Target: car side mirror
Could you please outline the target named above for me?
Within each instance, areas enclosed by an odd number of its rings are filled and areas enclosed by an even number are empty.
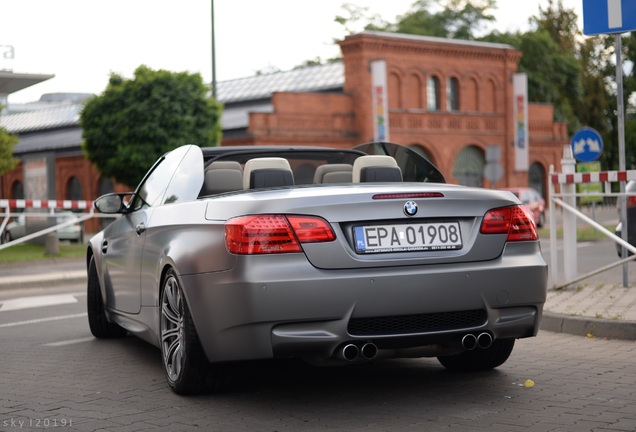
[[[133,195],[130,193],[121,194],[113,193],[111,194],[104,195],[96,199],[94,203],[94,207],[100,212],[106,214],[111,214],[126,213],[128,209],[123,198],[132,196]]]

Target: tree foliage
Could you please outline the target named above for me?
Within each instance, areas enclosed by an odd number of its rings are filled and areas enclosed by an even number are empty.
[[[571,132],[579,128],[581,123],[577,115],[576,107],[580,106],[583,90],[581,80],[581,66],[575,54],[567,51],[562,51],[546,30],[539,29],[524,33],[492,33],[483,38],[484,41],[503,43],[511,45],[520,50],[523,54],[518,67],[519,72],[525,72],[528,77],[528,98],[530,102],[545,103],[550,103],[554,105],[557,120],[566,122]]]
[[[215,100],[208,96],[209,90],[204,84],[199,74],[179,73],[162,70],[154,70],[142,65],[135,70],[133,79],[125,79],[121,76],[113,73],[103,94],[88,101],[81,114],[84,141],[83,148],[88,160],[94,163],[103,176],[115,178],[118,182],[131,186],[137,185],[149,167],[164,153],[185,144],[195,144],[201,146],[215,146],[220,140],[221,133],[220,124],[221,107]]]
[[[335,21],[344,27],[345,34],[355,33],[362,23],[364,30],[380,31],[469,40],[476,38],[476,34],[483,24],[496,20],[490,11],[496,6],[496,0],[417,0],[406,13],[398,17],[396,23],[390,23],[377,14],[371,14],[368,8],[358,7],[349,3],[343,4],[344,15],[336,17]]]
[[[0,127],[0,175],[4,174],[13,170],[20,160],[13,157],[14,148],[19,140],[18,136],[7,132],[4,128]],[[0,105],[0,110],[3,108]]]
[[[496,0],[418,0],[413,5],[410,12],[398,18],[397,22],[393,31],[400,33],[414,34],[457,39],[472,40],[476,38],[476,34],[485,23],[495,21],[494,17],[490,12],[496,5]]]

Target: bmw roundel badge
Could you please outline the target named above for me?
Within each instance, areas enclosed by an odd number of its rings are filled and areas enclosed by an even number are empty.
[[[407,201],[404,205],[404,214],[410,217],[413,216],[417,213],[418,209],[418,207],[415,201]]]

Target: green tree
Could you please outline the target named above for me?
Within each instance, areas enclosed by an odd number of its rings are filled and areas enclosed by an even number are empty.
[[[619,162],[620,158],[618,136],[618,98],[616,79],[616,64],[615,39],[614,35],[599,36],[598,49],[600,53],[599,68],[604,79],[604,83],[607,93],[607,101],[606,118],[609,124],[608,132],[602,136],[604,141],[603,160],[608,169],[619,169]],[[636,137],[634,133],[636,129],[636,81],[634,73],[634,65],[636,61],[636,41],[633,33],[621,37],[623,69],[623,94],[625,149],[625,160],[627,169],[636,169]]]
[[[350,4],[342,5],[346,15],[336,17],[335,21],[343,26],[346,34],[354,33],[361,23],[366,22],[363,30],[370,30],[469,40],[475,39],[475,34],[485,22],[491,22],[495,20],[490,11],[496,7],[496,0],[417,0],[406,13],[398,17],[396,23],[391,23],[384,20],[377,14],[370,14],[368,8],[363,8]]]
[[[553,0],[548,0],[548,6],[545,8],[539,6],[539,13],[538,17],[531,17],[530,22],[535,24],[539,30],[547,31],[551,38],[560,48],[562,52],[568,52],[575,53],[578,49],[578,44],[577,40],[582,35],[577,23],[578,17],[574,9],[569,9],[564,6],[562,0],[557,0],[556,5]]]
[[[93,162],[102,175],[115,178],[118,182],[131,186],[137,185],[147,170],[163,153],[185,144],[195,144],[201,146],[216,146],[221,137],[220,118],[222,107],[211,97],[199,74],[177,73],[161,70],[155,71],[143,65],[136,69],[133,79],[126,79],[113,73],[103,94],[88,101],[82,112],[80,121],[83,129],[83,148],[88,160]]]
[[[7,132],[4,128],[0,127],[0,175],[4,174],[14,169],[17,164],[18,164],[19,160],[13,157],[14,148],[19,140],[18,136]],[[2,110],[2,106],[0,104],[0,111]]]
[[[495,21],[494,16],[489,12],[496,7],[496,0],[418,0],[413,5],[410,12],[398,18],[394,32],[456,39],[471,40],[476,39],[476,33],[484,23]]]
[[[525,33],[500,33],[494,32],[482,38],[483,41],[503,43],[511,45],[523,53],[519,63],[518,71],[527,73],[528,79],[528,98],[530,102],[546,102],[554,105],[557,120],[566,122],[570,133],[581,126],[575,108],[582,96],[581,73],[581,66],[574,52],[562,51],[547,30],[539,29]]]
[[[612,151],[612,145],[610,135],[612,128],[612,106],[616,103],[611,101],[612,97],[608,91],[608,87],[606,83],[605,72],[607,60],[602,36],[595,36],[583,40],[578,46],[581,71],[582,96],[576,108],[576,112],[582,126],[590,127],[598,131],[606,144],[602,156],[603,167],[610,167],[614,165],[615,155]]]

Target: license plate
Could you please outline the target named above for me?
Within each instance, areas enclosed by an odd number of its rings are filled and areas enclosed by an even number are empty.
[[[439,222],[433,223],[387,225],[361,226],[354,227],[354,239],[357,253],[377,253],[423,251],[446,250],[455,250],[463,248],[460,226],[458,222]]]

